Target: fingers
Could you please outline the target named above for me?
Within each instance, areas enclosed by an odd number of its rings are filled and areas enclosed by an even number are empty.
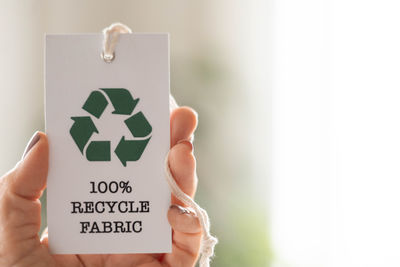
[[[199,220],[195,213],[186,208],[176,205],[172,205],[168,213],[168,219],[170,224],[174,231],[173,234],[173,243],[172,254],[166,254],[164,259],[168,266],[194,266],[197,260],[199,253],[202,234]]]
[[[197,185],[197,178],[195,174],[196,162],[193,153],[193,144],[189,141],[192,137],[197,125],[197,113],[192,109],[188,107],[181,107],[174,110],[171,114],[171,146],[172,146],[169,157],[169,163],[172,175],[180,188],[187,194],[192,197],[194,196]],[[184,205],[173,196],[172,199],[172,204],[175,204]]]
[[[7,226],[6,232],[0,232],[4,235],[9,233],[13,235],[15,229],[15,234],[20,237],[31,237],[36,236],[40,226],[40,211],[41,207],[38,199],[41,195],[45,187],[47,178],[48,158],[48,142],[45,134],[37,132],[33,137],[27,147],[22,160],[18,163],[16,167],[0,179],[0,226]],[[20,229],[21,225],[25,227]]]
[[[199,219],[196,215],[194,211],[193,211],[188,208],[184,208],[180,206],[176,205],[171,205],[171,206],[168,212],[168,219],[172,228],[176,231],[178,231],[182,233],[190,234],[194,234],[201,233],[201,228]]]
[[[48,252],[40,246],[39,238],[37,234],[40,227],[40,213],[41,207],[39,199],[45,186],[47,177],[48,157],[48,145],[46,135],[38,132],[32,138],[25,152],[22,160],[17,164],[15,168],[0,179],[0,254],[7,255],[1,259],[7,259],[10,263],[21,259],[21,257],[36,253],[44,256]]]
[[[48,165],[48,143],[46,135],[41,132],[36,132],[34,136],[31,139],[24,153],[23,158],[11,172],[7,174],[4,178],[6,180],[8,189],[13,193],[23,198],[30,199],[38,199],[41,195],[46,185]]]
[[[180,107],[175,109],[171,112],[170,121],[171,126],[170,128],[171,144],[171,148],[175,145],[181,140],[190,140],[197,126],[197,113],[192,109],[188,107]]]
[[[197,126],[197,115],[195,111],[187,107],[182,107],[174,110],[171,114],[171,148],[168,161],[172,175],[176,182],[183,192],[193,198],[197,187],[196,162],[193,153],[193,146],[190,141]],[[172,205],[168,213],[168,219],[173,231],[173,245],[171,254],[166,254],[163,260],[167,263],[167,266],[194,266],[197,260],[201,241],[202,233],[198,217],[187,209],[183,208],[183,204],[172,195],[172,204],[177,204],[182,206]]]
[[[193,198],[197,187],[197,177],[195,174],[196,164],[194,156],[192,152],[193,147],[191,143],[187,141],[182,141],[176,145],[170,150],[169,159],[169,164],[171,173],[181,190],[188,195]],[[174,204],[185,205],[173,196],[172,195],[171,203]]]

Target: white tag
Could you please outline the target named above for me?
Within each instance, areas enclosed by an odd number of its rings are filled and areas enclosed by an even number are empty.
[[[120,36],[116,47],[115,58],[112,63],[105,63],[101,57],[103,34],[91,34],[87,35],[46,35],[46,127],[50,148],[49,168],[47,189],[49,242],[51,252],[55,254],[138,253],[171,253],[171,231],[167,218],[171,195],[164,176],[165,158],[169,149],[170,136],[169,123],[169,39],[167,34],[124,34]]]

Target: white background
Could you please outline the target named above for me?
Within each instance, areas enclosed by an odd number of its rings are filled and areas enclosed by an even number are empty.
[[[283,0],[273,2],[273,76],[271,86],[272,91],[271,158],[272,197],[270,198],[271,234],[277,257],[275,266],[338,266],[342,267],[369,266],[400,266],[398,254],[400,235],[399,223],[400,187],[400,85],[399,76],[400,66],[399,5],[397,1],[300,1]]]

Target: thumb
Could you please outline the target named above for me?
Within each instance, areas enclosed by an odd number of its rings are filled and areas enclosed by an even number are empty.
[[[40,266],[45,266],[45,262],[50,260],[47,250],[41,244],[39,240],[38,233],[40,226],[40,215],[41,205],[38,199],[42,193],[45,187],[47,178],[48,158],[48,142],[45,134],[37,131],[31,139],[21,161],[8,173],[0,179],[0,266]]]
[[[32,137],[26,148],[21,160],[17,165],[6,177],[11,192],[21,197],[28,199],[38,199],[41,195],[46,185],[48,166],[48,143],[46,135],[41,132],[36,132]]]

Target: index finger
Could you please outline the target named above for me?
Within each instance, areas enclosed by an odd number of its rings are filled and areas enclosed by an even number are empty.
[[[193,146],[189,140],[190,140],[197,126],[197,114],[193,109],[186,107],[182,107],[174,110],[171,114],[171,150],[169,154],[169,164],[171,172],[174,178],[181,190],[191,197],[193,197],[195,193],[197,185],[197,178],[195,174],[196,162],[193,153]],[[174,197],[172,197],[172,204],[175,204],[184,205]]]

